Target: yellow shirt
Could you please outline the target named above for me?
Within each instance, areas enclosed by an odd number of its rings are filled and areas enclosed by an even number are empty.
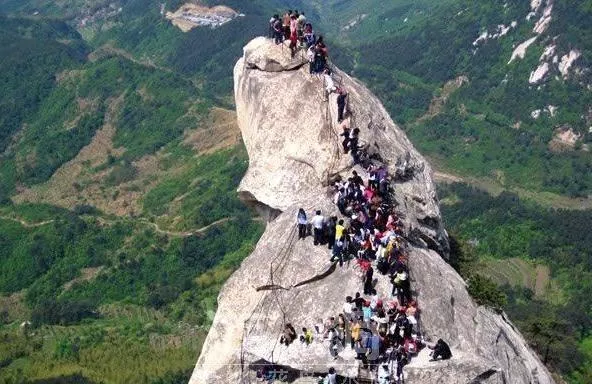
[[[356,341],[359,339],[360,335],[360,329],[361,327],[359,323],[354,323],[351,327],[351,336],[354,341]]]
[[[336,227],[335,237],[337,240],[341,238],[343,235],[344,230],[345,230],[344,226],[337,224]]]

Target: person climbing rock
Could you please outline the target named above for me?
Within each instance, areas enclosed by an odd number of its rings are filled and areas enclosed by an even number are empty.
[[[330,69],[326,68],[323,73],[324,83],[325,83],[326,97],[330,96],[329,95],[337,90]]]
[[[306,236],[306,231],[308,222],[307,220],[307,216],[304,210],[305,209],[300,208],[298,212],[297,219],[297,223],[298,229],[299,239],[304,239]]]
[[[340,126],[341,126],[342,131],[343,132],[339,135],[344,137],[343,142],[342,140],[342,145],[344,153],[346,154],[349,152],[350,136],[351,132],[350,131],[349,125],[347,121],[343,121]]]
[[[318,245],[322,243],[323,241],[323,236],[324,218],[321,214],[321,210],[317,210],[315,216],[312,218],[311,223],[313,227],[314,239],[313,243],[315,244],[313,245]]]
[[[350,136],[349,145],[351,155],[354,162],[354,165],[360,163],[359,142],[359,128],[354,128],[351,132]]]
[[[347,98],[348,94],[344,88],[339,88],[338,91],[337,103],[338,113],[338,123],[342,122],[344,118],[344,114],[346,107]]]

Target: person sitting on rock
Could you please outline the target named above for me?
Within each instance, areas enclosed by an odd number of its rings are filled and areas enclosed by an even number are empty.
[[[297,335],[295,330],[293,326],[289,323],[287,323],[284,327],[283,333],[281,338],[280,339],[280,343],[282,343],[288,346],[297,338]]]
[[[432,347],[428,344],[428,348],[433,349],[433,350],[431,354],[432,358],[431,357],[430,361],[436,361],[439,357],[443,360],[447,360],[451,358],[452,354],[448,344],[441,339],[439,339],[436,344],[436,345]]]
[[[313,243],[315,244],[313,245],[318,245],[322,243],[323,241],[323,236],[324,218],[321,214],[321,210],[317,210],[315,216],[311,219],[311,223],[313,227],[314,239]]]
[[[305,327],[303,327],[302,330],[302,335],[300,336],[300,340],[302,343],[306,343],[306,345],[310,345],[312,343],[313,339],[313,334],[311,330],[309,330]]]

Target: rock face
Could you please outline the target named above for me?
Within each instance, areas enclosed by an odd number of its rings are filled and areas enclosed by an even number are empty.
[[[239,188],[240,194],[266,214],[270,221],[255,250],[225,284],[219,296],[217,312],[190,382],[194,384],[251,382],[254,376],[251,364],[260,361],[270,361],[297,371],[303,375],[327,371],[328,366],[335,366],[340,375],[356,378],[359,365],[347,347],[335,361],[329,354],[326,343],[315,342],[308,347],[296,342],[288,347],[278,344],[283,322],[291,322],[298,331],[303,327],[311,328],[321,319],[340,313],[346,295],[352,295],[361,288],[359,273],[352,263],[341,268],[329,262],[329,252],[325,247],[313,246],[312,239],[298,240],[294,223],[299,206],[310,213],[319,208],[326,214],[339,214],[327,190],[328,181],[337,174],[347,176],[352,170],[350,156],[342,154],[337,129],[336,95],[332,95],[324,102],[323,81],[308,73],[308,65],[302,57],[291,58],[286,47],[276,46],[268,40],[259,37],[244,47],[244,57],[237,62],[234,73],[238,121],[249,156],[249,168]],[[442,223],[430,166],[393,122],[377,98],[358,82],[336,69],[334,78],[348,90],[351,126],[360,128],[361,141],[366,143],[369,152],[380,157],[394,176],[395,198],[410,241],[409,258],[413,290],[421,309],[422,332],[428,339],[444,338],[451,346],[454,357],[446,362],[429,363],[425,350],[406,367],[407,383],[553,383],[549,373],[526,344],[523,338],[505,318],[475,304],[468,295],[464,281],[447,263],[448,241]],[[380,296],[387,296],[390,290],[387,278],[379,279],[377,290]],[[300,377],[293,382],[306,383],[315,381]]]

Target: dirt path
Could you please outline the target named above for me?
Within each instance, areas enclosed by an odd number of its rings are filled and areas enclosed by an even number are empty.
[[[49,220],[36,223],[30,223],[23,220],[24,219],[10,217],[6,216],[0,216],[0,219],[7,220],[19,223],[20,224],[24,227],[29,228],[34,228],[39,227],[53,223],[56,220]]]
[[[151,226],[155,229],[156,232],[167,235],[177,237],[188,237],[197,234],[202,233],[213,227],[218,225],[229,221],[234,220],[234,218],[228,217],[213,222],[206,226],[195,230],[180,232],[164,230],[159,227],[157,223],[150,222],[146,219],[139,219],[138,221]]]

